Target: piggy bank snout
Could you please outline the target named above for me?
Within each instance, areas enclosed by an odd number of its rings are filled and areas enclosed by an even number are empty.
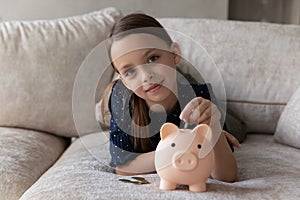
[[[198,164],[198,159],[196,155],[194,153],[190,152],[178,152],[174,154],[173,159],[173,167],[176,169],[183,171],[190,171],[194,169],[195,169]]]

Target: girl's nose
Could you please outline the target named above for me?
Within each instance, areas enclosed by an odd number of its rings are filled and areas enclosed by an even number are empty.
[[[150,82],[151,82],[151,81],[153,78],[154,74],[152,70],[148,69],[145,69],[146,68],[147,68],[147,66],[145,67],[144,65],[142,68],[141,66],[142,81],[143,83]],[[150,67],[148,65],[148,67],[148,68]]]
[[[149,74],[145,75],[145,77],[143,81],[144,82],[150,82],[152,80],[153,76],[153,74],[151,73],[147,73]]]

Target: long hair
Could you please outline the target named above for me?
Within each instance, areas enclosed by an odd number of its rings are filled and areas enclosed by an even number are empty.
[[[113,42],[121,39],[128,35],[136,33],[145,33],[154,35],[165,41],[169,47],[173,42],[168,33],[158,21],[152,17],[145,14],[139,13],[134,13],[126,16],[122,18],[114,24],[108,37],[107,44],[107,48],[109,56],[111,61],[111,65],[116,69],[113,64],[113,61],[111,57],[111,47]],[[134,149],[140,152],[147,152],[150,148],[154,148],[150,138],[149,129],[144,127],[150,124],[149,109],[144,99],[139,97],[133,93],[130,100],[130,106],[132,114],[133,122],[133,132],[134,140],[133,138]],[[109,96],[108,91],[111,91],[112,84],[110,84],[105,94]]]

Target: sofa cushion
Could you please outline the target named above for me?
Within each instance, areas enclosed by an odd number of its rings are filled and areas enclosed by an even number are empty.
[[[72,114],[72,91],[75,78],[81,64],[91,50],[107,37],[108,32],[113,24],[121,15],[120,11],[114,8],[106,8],[92,13],[66,18],[50,20],[24,21],[12,21],[0,23],[0,108],[1,112],[0,117],[0,126],[20,127],[24,128],[44,131],[63,136],[77,136]],[[93,121],[85,120],[87,129],[82,132],[87,133],[97,131],[98,127],[93,126]],[[93,111],[90,118],[95,120]],[[94,111],[94,104],[91,106]]]
[[[284,110],[279,119],[276,130],[274,136],[275,140],[280,143],[288,145],[295,147],[300,148],[300,131],[299,133],[300,127],[300,88],[299,86],[297,90],[292,96]]]
[[[201,70],[202,75],[206,82],[216,82],[221,77],[225,87],[227,100],[227,105],[246,125],[247,132],[261,132],[274,133],[280,115],[291,96],[300,84],[300,72],[299,68],[300,64],[300,26],[294,25],[284,25],[254,22],[246,22],[204,19],[163,18],[159,20],[167,28],[178,31],[184,36],[176,37],[180,34],[173,36],[174,40],[179,42],[181,47],[183,57]],[[212,84],[214,90],[218,90],[219,84]],[[219,77],[216,71],[222,75]],[[215,62],[215,67],[211,62]],[[213,71],[214,67],[218,69]]]
[[[68,200],[77,199],[109,199],[113,200],[126,199],[142,199],[146,200],[163,199],[227,199],[261,199],[263,194],[263,199],[297,199],[300,194],[298,187],[300,183],[300,177],[299,172],[300,160],[295,158],[299,157],[299,150],[278,144],[273,142],[273,136],[267,135],[260,135],[250,134],[244,144],[235,153],[239,169],[238,180],[234,183],[227,183],[210,179],[207,182],[207,192],[201,193],[196,193],[187,191],[187,187],[181,186],[177,191],[163,191],[159,189],[159,178],[157,174],[152,174],[142,175],[151,184],[139,185],[117,181],[124,176],[113,174],[111,168],[107,166],[110,160],[108,147],[109,143],[108,138],[102,133],[96,133],[83,136],[77,140],[68,148],[63,156],[21,197],[21,200],[60,199]]]
[[[19,199],[22,195],[45,171],[55,162],[65,149],[70,141],[64,138],[40,132],[26,130],[11,128],[0,128],[0,199],[8,199],[10,200]]]
[[[77,139],[72,144],[55,164],[55,165],[48,170],[20,199],[24,200],[35,199],[114,199],[107,191],[111,190],[112,186],[111,184],[116,181],[118,176],[112,174],[113,170],[109,166],[109,162],[110,158],[108,144],[109,146],[109,138],[102,132],[100,133],[88,134]],[[127,188],[118,187],[118,191],[122,190]],[[124,196],[125,200],[130,198]]]

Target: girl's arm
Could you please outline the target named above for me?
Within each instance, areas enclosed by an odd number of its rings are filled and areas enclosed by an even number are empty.
[[[180,116],[182,120],[191,124],[199,124],[203,123],[211,126],[212,132],[216,134],[220,135],[213,149],[215,157],[215,167],[211,175],[215,179],[228,182],[232,182],[236,180],[237,176],[237,164],[230,147],[226,139],[225,133],[222,130],[220,123],[221,114],[216,105],[215,105],[210,101],[201,97],[197,97],[187,104],[187,105],[182,112]]]
[[[221,132],[220,136],[213,149],[214,154],[215,158],[215,166],[211,175],[214,179],[227,182],[233,182],[236,180],[237,176],[237,164],[235,158],[231,149],[228,143],[225,135],[222,131],[220,125],[216,124],[216,127],[212,127],[212,130]]]
[[[117,165],[116,170],[116,172],[117,174],[127,176],[140,174],[153,173],[155,172],[154,159],[155,151],[151,151],[151,152],[141,154],[134,159],[127,162],[126,164],[122,165]]]

